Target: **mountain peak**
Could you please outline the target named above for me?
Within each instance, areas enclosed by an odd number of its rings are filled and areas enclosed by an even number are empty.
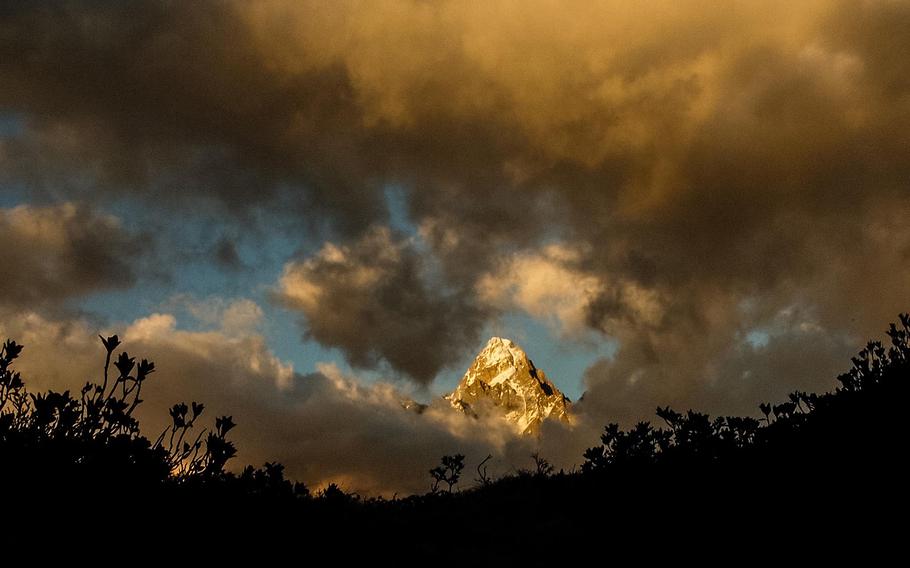
[[[520,433],[536,435],[542,422],[550,417],[569,422],[568,406],[570,402],[547,377],[545,373],[536,367],[522,348],[509,339],[493,336],[477,356],[454,391],[445,397],[456,409],[476,414],[481,407],[490,405],[505,413],[505,418],[514,424]]]
[[[487,365],[493,365],[500,361],[505,362],[510,362],[514,365],[519,366],[525,361],[529,361],[527,355],[522,349],[509,339],[498,337],[492,337],[478,355],[475,361],[482,360]]]

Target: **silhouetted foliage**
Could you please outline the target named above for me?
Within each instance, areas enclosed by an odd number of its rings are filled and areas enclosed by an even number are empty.
[[[439,491],[441,482],[447,484],[447,492],[452,493],[454,487],[459,481],[461,473],[464,467],[465,456],[460,453],[455,455],[446,455],[441,458],[441,464],[429,471],[434,480],[430,492],[435,493]]]
[[[852,360],[853,368],[838,377],[841,387],[834,392],[820,395],[796,391],[789,395],[789,400],[775,405],[760,403],[759,408],[764,417],[761,421],[748,417],[719,417],[712,420],[708,415],[692,411],[681,414],[669,408],[658,408],[656,414],[665,424],[666,428],[654,428],[649,422],[641,422],[628,431],[621,430],[617,424],[609,424],[601,437],[601,445],[588,449],[584,454],[583,473],[601,472],[612,467],[640,467],[654,465],[684,465],[694,467],[720,462],[730,463],[772,448],[786,439],[793,440],[806,431],[818,420],[828,420],[832,413],[858,401],[858,396],[874,396],[880,393],[883,386],[906,380],[910,350],[910,315],[900,314],[900,328],[892,323],[888,332],[892,344],[888,349],[879,341],[872,341]],[[844,425],[850,424],[853,417],[848,413],[836,412]]]
[[[901,523],[890,520],[907,506],[903,457],[906,446],[905,418],[910,374],[910,315],[889,328],[890,347],[871,341],[852,361],[852,369],[836,378],[840,386],[828,394],[792,393],[785,402],[759,404],[760,417],[711,417],[699,412],[657,408],[660,426],[643,421],[628,429],[608,423],[597,445],[585,451],[581,473],[558,471],[538,453],[532,455],[534,468],[492,480],[487,471],[488,456],[477,465],[477,487],[454,492],[466,463],[464,454],[446,455],[430,473],[433,483],[429,494],[390,499],[366,498],[331,484],[311,497],[305,486],[287,481],[281,464],[267,462],[262,469],[247,467],[236,475],[225,469],[236,449],[226,437],[234,425],[230,417],[219,417],[212,431],[196,426],[204,407],[200,403],[178,404],[170,409],[171,424],[153,443],[141,436],[133,414],[143,385],[155,370],[153,364],[114,353],[120,343],[116,337],[102,338],[107,352],[101,385],[87,384],[78,398],[65,393],[29,394],[12,364],[23,348],[10,340],[0,350],[0,482],[8,502],[12,487],[29,497],[53,483],[66,483],[82,492],[112,494],[110,487],[119,483],[151,498],[166,497],[157,506],[169,511],[190,502],[195,515],[209,513],[221,533],[234,526],[296,544],[302,533],[336,555],[387,553],[399,560],[403,548],[422,561],[445,549],[447,559],[482,558],[485,563],[544,565],[543,558],[562,561],[566,548],[577,542],[584,555],[602,557],[606,550],[627,550],[636,541],[675,550],[695,542],[760,547],[787,542],[809,529],[857,543],[866,532],[876,531],[877,542],[901,542],[898,536],[880,537]],[[388,546],[405,535],[408,546]],[[106,506],[99,498],[88,506],[99,510]]]
[[[0,350],[0,456],[7,465],[1,475],[10,483],[68,492],[79,490],[110,492],[128,490],[134,494],[147,496],[170,487],[189,486],[199,490],[207,486],[219,485],[238,494],[307,496],[306,488],[300,484],[294,486],[283,477],[283,465],[268,463],[261,470],[248,467],[238,476],[226,471],[226,464],[237,453],[234,444],[226,438],[234,425],[230,416],[216,417],[214,430],[196,427],[205,406],[196,402],[175,404],[170,410],[171,423],[153,443],[142,435],[134,413],[142,402],[140,396],[146,382],[155,371],[155,364],[145,359],[138,361],[122,350],[115,358],[114,353],[121,344],[117,335],[101,339],[105,352],[102,380],[98,383],[86,382],[76,398],[68,391],[30,394],[19,373],[12,370],[12,364],[22,351],[23,347],[9,339]]]
[[[543,477],[547,477],[553,474],[554,468],[550,462],[541,456],[539,452],[534,452],[531,456],[535,466],[534,476]]]

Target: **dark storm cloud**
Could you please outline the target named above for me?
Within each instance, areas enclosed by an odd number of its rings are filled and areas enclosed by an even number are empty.
[[[5,3],[0,28],[0,82],[0,106],[23,116],[23,131],[0,145],[0,171],[6,179],[24,183],[37,193],[84,197],[125,192],[179,205],[200,197],[242,214],[251,206],[270,206],[282,198],[280,210],[301,217],[308,226],[357,233],[385,214],[379,189],[385,182],[403,182],[411,186],[416,216],[458,215],[468,194],[487,203],[463,221],[483,230],[500,243],[529,242],[535,233],[526,193],[503,183],[504,158],[523,149],[524,133],[500,126],[509,108],[509,93],[497,88],[493,79],[478,78],[458,47],[458,30],[429,29],[396,46],[393,36],[354,38],[343,28],[348,17],[365,18],[351,5],[202,2],[135,2],[119,3],[67,2]],[[439,41],[432,64],[408,50],[426,48]],[[466,259],[481,248],[463,238],[459,250]],[[456,95],[452,109],[440,104],[451,93]],[[405,72],[387,69],[401,64]],[[406,18],[392,25],[410,25]]]
[[[313,337],[365,365],[384,361],[425,381],[455,355],[427,347],[408,326],[445,338],[453,353],[471,344],[484,318],[468,310],[479,282],[489,290],[539,290],[544,279],[523,288],[508,257],[544,258],[549,275],[572,271],[585,281],[585,293],[576,296],[587,312],[573,319],[620,341],[620,352],[589,371],[588,407],[648,415],[659,401],[716,403],[709,385],[726,385],[721,373],[741,373],[733,358],[754,368],[749,380],[792,382],[785,374],[767,372],[779,347],[741,358],[739,337],[775,322],[796,305],[827,337],[862,341],[906,307],[910,241],[906,225],[910,172],[910,84],[908,80],[910,3],[893,1],[719,2],[478,2],[380,2],[7,3],[0,21],[0,107],[23,118],[21,131],[0,141],[0,175],[35,188],[80,195],[129,188],[140,197],[214,200],[234,211],[275,203],[312,226],[339,229],[332,241],[355,260],[338,268],[323,253],[288,267],[335,308],[301,304]],[[401,185],[427,251],[391,243],[399,259],[357,253],[376,237],[366,232],[386,217],[379,189],[386,183]],[[834,341],[804,352],[819,370],[851,355],[846,344]],[[452,293],[438,294],[417,276],[417,266],[436,262]],[[772,389],[733,386],[725,407],[744,408]],[[553,240],[578,253],[569,264],[536,252]],[[512,302],[521,307],[540,306],[545,294]],[[381,274],[371,288],[355,281],[362,274]],[[411,354],[390,339],[415,342]]]
[[[37,207],[24,205],[8,209],[0,209],[0,248],[3,252],[3,275],[0,279],[0,304],[25,309],[33,309],[94,292],[130,287],[138,277],[137,270],[149,249],[148,241],[123,229],[116,218],[96,213],[82,207],[67,203],[55,206]]]
[[[378,201],[362,188],[358,164],[348,156],[362,141],[358,110],[353,106],[345,72],[334,64],[292,75],[275,69],[242,16],[240,5],[229,2],[83,2],[4,2],[0,9],[0,83],[0,106],[24,115],[24,131],[0,146],[0,164],[5,177],[29,184],[36,191],[90,195],[130,192],[181,205],[199,196],[241,215],[251,206],[267,203],[283,191],[297,191],[296,210],[322,214],[337,228],[354,230],[358,222],[376,215]],[[359,192],[357,199],[349,199],[350,192]]]
[[[278,296],[280,301],[303,314],[306,336],[326,345],[340,348],[355,366],[372,367],[382,360],[421,383],[429,383],[439,370],[463,357],[462,347],[478,343],[478,331],[484,315],[474,303],[452,291],[438,277],[434,278],[432,269],[410,240],[402,238],[383,228],[374,228],[353,244],[338,246],[327,243],[315,256],[288,264],[282,277]]]

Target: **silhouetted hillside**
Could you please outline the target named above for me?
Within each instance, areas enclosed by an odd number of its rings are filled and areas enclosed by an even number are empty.
[[[834,392],[819,394],[794,392],[786,402],[760,405],[762,417],[711,417],[694,411],[657,410],[660,425],[643,422],[626,431],[608,424],[598,445],[586,451],[581,472],[555,472],[542,456],[534,455],[536,469],[490,481],[478,466],[479,486],[458,492],[465,456],[445,456],[432,474],[435,492],[391,500],[346,494],[334,485],[316,495],[285,479],[279,463],[231,474],[225,467],[236,451],[227,436],[233,425],[230,417],[218,417],[212,430],[201,428],[202,404],[176,404],[171,410],[172,425],[153,442],[141,435],[133,413],[155,365],[116,353],[118,337],[102,338],[107,355],[100,384],[88,384],[79,392],[31,394],[12,365],[23,348],[8,340],[0,352],[0,483],[8,512],[19,507],[80,507],[87,517],[125,506],[145,518],[191,513],[186,530],[218,530],[222,534],[289,545],[299,538],[333,548],[337,556],[379,555],[413,560],[435,558],[444,551],[443,564],[488,563],[582,555],[606,558],[601,548],[617,549],[642,541],[658,547],[683,542],[776,546],[810,533],[855,542],[872,534],[885,541],[900,529],[908,496],[903,458],[907,447],[905,420],[910,369],[910,315],[889,328],[890,347],[872,341],[855,358]]]

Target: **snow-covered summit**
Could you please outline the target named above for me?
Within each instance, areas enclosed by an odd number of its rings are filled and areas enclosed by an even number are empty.
[[[543,371],[536,368],[523,349],[509,339],[493,336],[477,356],[454,391],[445,398],[456,408],[466,412],[476,412],[479,407],[489,404],[504,411],[506,419],[514,424],[520,433],[527,434],[536,434],[544,420],[554,418],[565,422],[569,421],[569,401],[547,377]]]

